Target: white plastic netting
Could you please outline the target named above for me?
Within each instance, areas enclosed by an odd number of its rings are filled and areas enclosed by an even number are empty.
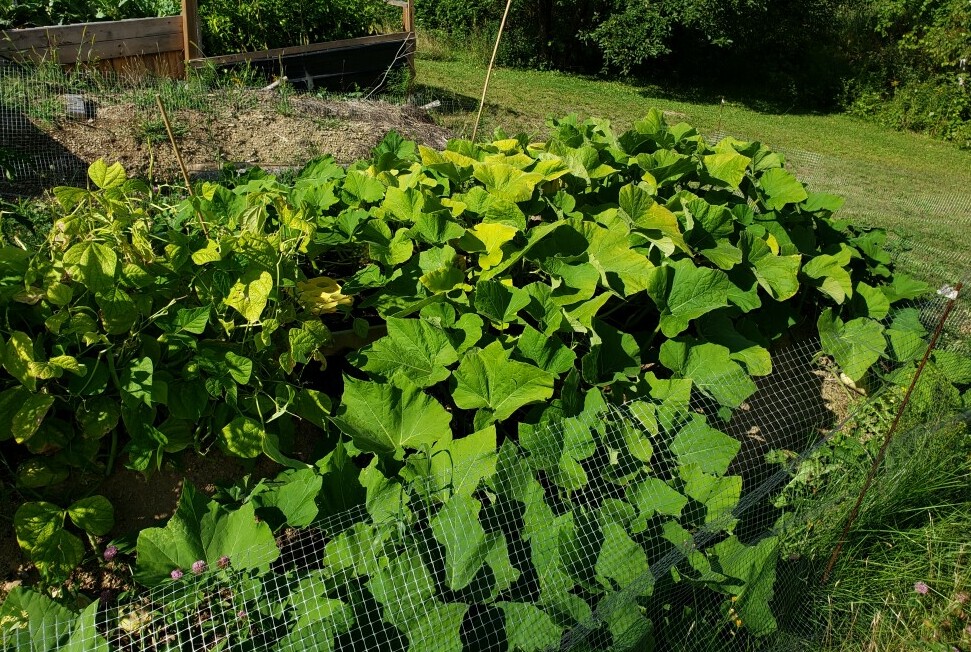
[[[0,650],[500,650],[797,649],[815,636],[811,611],[822,563],[830,549],[808,550],[800,539],[808,524],[825,517],[841,523],[855,495],[809,497],[787,488],[806,460],[834,437],[846,435],[871,405],[893,394],[899,406],[900,389],[874,378],[865,388],[848,386],[817,339],[805,339],[775,349],[771,374],[758,379],[758,389],[726,423],[718,414],[720,405],[744,378],[721,378],[680,397],[674,383],[617,407],[601,404],[553,421],[521,425],[518,444],[510,440],[479,461],[492,471],[470,486],[467,467],[452,467],[443,486],[425,485],[406,492],[391,485],[368,493],[367,504],[302,529],[277,532],[275,545],[254,547],[196,574],[185,568],[182,578],[94,601],[79,615],[52,604],[40,618],[22,618],[7,608]],[[898,477],[932,439],[964,428],[971,414],[935,411],[926,405],[909,418],[890,451]],[[897,310],[915,311],[929,332],[937,328],[949,299],[942,294]],[[888,372],[898,363],[884,353],[881,365]],[[889,491],[896,479],[881,478],[879,491]],[[948,328],[959,333],[968,323],[948,322]]]

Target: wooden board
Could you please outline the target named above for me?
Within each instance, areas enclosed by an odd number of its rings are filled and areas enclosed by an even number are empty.
[[[181,52],[183,48],[182,17],[139,19],[0,31],[0,55],[19,61],[53,61],[66,64],[171,52]]]
[[[216,67],[247,62],[252,63],[263,61],[276,61],[289,57],[300,55],[319,53],[331,50],[355,50],[367,46],[393,43],[398,44],[407,39],[414,39],[414,35],[404,32],[339,40],[301,46],[297,46],[260,51],[217,56],[191,60],[189,64],[196,67],[212,65]]]
[[[247,65],[252,69],[260,71],[268,77],[283,75],[297,88],[310,89],[323,87],[332,90],[349,90],[374,87],[387,81],[388,69],[406,67],[414,47],[414,34],[400,33],[392,35],[385,35],[325,43],[279,50],[194,60],[190,64],[198,66],[213,64],[220,67],[234,65]]]

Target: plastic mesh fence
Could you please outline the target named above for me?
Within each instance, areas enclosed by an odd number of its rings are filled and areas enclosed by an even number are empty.
[[[406,486],[386,481],[370,487],[366,504],[303,529],[285,529],[268,542],[233,541],[233,555],[203,567],[178,569],[174,579],[142,570],[135,575],[152,587],[94,601],[78,615],[52,603],[41,618],[18,615],[16,604],[4,607],[1,650],[504,650],[795,649],[818,636],[811,618],[820,562],[831,549],[807,550],[801,536],[820,518],[841,525],[858,484],[839,486],[839,493],[814,496],[793,480],[813,454],[837,437],[859,437],[859,424],[880,400],[899,405],[900,388],[872,377],[865,390],[846,385],[831,357],[821,355],[819,340],[808,339],[776,349],[770,374],[758,379],[758,388],[726,422],[722,407],[750,377],[723,377],[699,384],[697,393],[675,381],[661,381],[647,397],[631,397],[619,408],[592,399],[575,415],[520,425],[519,439],[484,451],[472,466],[430,456],[422,462],[437,470]],[[961,437],[970,416],[924,400],[909,412],[876,490],[890,493],[938,437]],[[887,323],[904,313],[918,317],[929,331],[937,325],[949,298],[941,295],[894,310]],[[873,350],[887,373],[899,364],[880,347]],[[864,522],[872,516],[886,501],[870,500],[862,511]],[[930,375],[918,387],[935,392]]]

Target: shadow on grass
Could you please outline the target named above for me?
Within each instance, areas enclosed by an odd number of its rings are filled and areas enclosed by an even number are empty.
[[[827,115],[829,111],[810,108],[798,100],[790,97],[780,97],[767,94],[764,88],[747,88],[743,86],[711,83],[697,84],[686,84],[682,82],[668,81],[646,83],[642,80],[630,79],[625,82],[638,88],[638,94],[647,99],[657,99],[694,104],[703,104],[716,105],[723,101],[730,104],[740,106],[758,113],[770,115]]]

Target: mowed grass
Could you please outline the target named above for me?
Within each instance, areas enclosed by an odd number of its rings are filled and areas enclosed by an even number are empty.
[[[844,217],[870,225],[884,226],[902,236],[915,249],[901,261],[935,279],[959,281],[968,276],[971,241],[971,152],[921,135],[893,131],[847,115],[783,114],[756,111],[738,102],[684,100],[660,89],[557,73],[496,68],[493,73],[479,135],[483,138],[499,127],[511,134],[522,132],[541,138],[546,132],[546,119],[572,113],[609,119],[618,133],[628,128],[653,106],[666,112],[670,123],[689,122],[707,136],[729,135],[748,140],[758,140],[786,154],[788,163],[811,189],[845,197]],[[486,67],[464,56],[420,58],[417,63],[418,89],[422,101],[441,100],[440,121],[461,136],[470,136]]]

